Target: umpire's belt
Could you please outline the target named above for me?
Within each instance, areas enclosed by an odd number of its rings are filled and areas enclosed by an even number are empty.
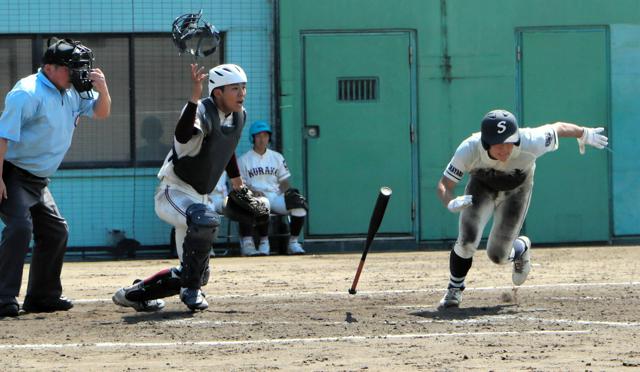
[[[14,172],[24,178],[47,183],[47,178],[45,177],[40,177],[33,174],[28,171],[21,168],[8,161],[5,160],[3,164],[3,173],[10,171]]]

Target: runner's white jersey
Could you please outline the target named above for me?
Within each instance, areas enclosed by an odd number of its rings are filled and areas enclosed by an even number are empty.
[[[262,156],[252,149],[240,157],[238,161],[241,175],[243,180],[251,190],[267,193],[280,193],[279,185],[282,180],[288,179],[291,175],[284,158],[279,152],[268,149]]]
[[[463,178],[464,174],[479,169],[494,169],[508,174],[520,171],[532,176],[535,170],[535,162],[537,158],[548,152],[555,151],[558,147],[558,137],[552,125],[546,125],[534,128],[519,128],[520,140],[519,146],[514,146],[513,151],[506,162],[502,162],[490,158],[487,151],[482,147],[480,133],[474,133],[460,144],[444,172],[444,176],[457,183]]]
[[[166,157],[162,166],[159,171],[157,176],[162,182],[171,184],[171,185],[180,189],[185,192],[196,196],[200,195],[192,186],[183,181],[175,174],[173,162],[171,160],[173,154],[173,150],[170,150]],[[198,130],[187,143],[181,143],[176,140],[174,135],[174,147],[178,158],[181,158],[185,156],[196,156],[200,150],[204,136],[200,120],[198,115],[196,115],[194,126]],[[219,110],[219,115],[221,126],[230,126],[233,122],[233,115],[225,116],[223,112]]]

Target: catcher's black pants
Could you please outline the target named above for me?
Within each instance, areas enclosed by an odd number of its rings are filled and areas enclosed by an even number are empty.
[[[0,217],[5,225],[0,242],[0,303],[15,302],[20,290],[24,263],[29,245],[33,236],[34,242],[27,294],[34,298],[51,297],[59,297],[62,293],[60,278],[64,255],[68,239],[68,230],[66,221],[60,214],[53,198],[47,186],[49,181],[47,178],[37,177],[5,161],[2,176],[6,186],[8,199],[0,201]]]

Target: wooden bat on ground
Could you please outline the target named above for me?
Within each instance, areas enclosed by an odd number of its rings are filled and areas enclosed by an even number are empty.
[[[351,294],[356,294],[356,287],[369,249],[374,237],[378,230],[384,216],[388,202],[392,193],[391,187],[382,187],[379,192],[374,209],[371,216],[367,236],[363,253],[358,267],[351,287],[348,292]]]

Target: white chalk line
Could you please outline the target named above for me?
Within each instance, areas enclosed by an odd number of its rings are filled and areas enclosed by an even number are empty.
[[[373,324],[396,325],[437,324],[486,324],[490,323],[495,325],[499,321],[524,321],[536,323],[578,325],[599,326],[604,326],[624,328],[636,328],[640,329],[640,322],[634,322],[599,321],[583,320],[559,319],[548,319],[537,317],[527,317],[520,314],[503,315],[485,316],[480,318],[464,319],[434,319],[412,320],[392,320],[372,321],[371,319],[361,322],[369,325]],[[357,319],[349,321],[330,321],[326,322],[318,321],[232,321],[185,319],[180,319],[161,322],[162,326],[181,326],[185,325],[218,327],[225,326],[256,326],[258,325],[289,326],[315,325],[320,326],[345,325],[351,323],[358,323]]]
[[[395,294],[416,293],[425,293],[442,292],[446,290],[444,287],[437,289],[420,289],[398,290],[364,291],[360,291],[355,295],[351,295],[346,292],[288,292],[266,293],[252,293],[241,295],[237,294],[221,295],[217,296],[211,295],[207,295],[207,299],[215,300],[220,299],[264,298],[280,298],[284,297],[291,298],[302,298],[324,296],[346,297],[351,298],[358,298],[358,295],[363,296],[374,296]],[[467,287],[464,291],[498,291],[511,290],[515,288],[522,289],[551,288],[597,287],[616,286],[639,286],[640,282],[632,281],[631,282],[597,283],[563,283],[530,285],[526,285],[517,287],[511,286],[479,287]],[[106,299],[81,299],[73,300],[74,303],[90,303],[113,302],[110,298]]]
[[[140,342],[136,343],[126,342],[75,343],[57,344],[12,344],[0,345],[0,350],[21,349],[34,349],[38,350],[57,349],[70,349],[93,348],[111,349],[120,348],[153,348],[176,347],[212,347],[289,344],[332,342],[365,342],[381,340],[421,339],[443,337],[471,337],[494,336],[512,336],[533,335],[588,334],[592,330],[581,330],[575,331],[561,330],[555,331],[540,330],[536,331],[473,332],[451,333],[394,334],[366,336],[349,336],[306,338],[273,339],[251,340],[217,341],[183,342]]]
[[[587,325],[591,326],[598,325],[615,327],[630,328],[640,328],[640,323],[636,322],[622,322],[604,321],[582,320],[560,319],[547,319],[532,317],[518,317],[518,319],[523,320],[535,322],[540,322],[550,324],[557,324],[580,325]]]
[[[416,323],[433,323],[456,324],[479,324],[490,323],[495,325],[496,321],[512,320],[534,322],[534,323],[557,324],[577,325],[600,326],[606,326],[624,328],[640,328],[640,323],[636,322],[625,322],[603,321],[582,320],[560,319],[548,319],[536,317],[524,317],[520,315],[500,315],[496,316],[491,316],[475,319],[454,319],[440,320],[442,319],[424,320],[416,321]]]

